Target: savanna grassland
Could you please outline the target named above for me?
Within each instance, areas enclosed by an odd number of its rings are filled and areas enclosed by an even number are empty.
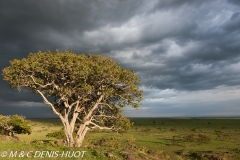
[[[127,133],[118,133],[109,131],[97,130],[93,130],[88,132],[81,148],[70,148],[64,147],[61,139],[46,137],[47,133],[59,130],[63,127],[61,123],[58,119],[31,119],[31,125],[33,129],[32,134],[28,135],[17,135],[18,140],[3,136],[0,137],[0,159],[8,160],[9,159],[84,159],[88,160],[97,159],[126,159],[133,160],[137,159],[162,160],[203,160],[208,159],[215,160],[236,160],[240,159],[240,119],[226,118],[130,118],[134,125]],[[41,151],[48,151],[50,156],[46,156],[46,152],[42,156],[43,158],[39,155]],[[15,157],[9,157],[9,155],[12,151],[17,152]],[[5,157],[1,157],[3,152],[5,153],[6,150],[7,156]],[[59,153],[58,157],[54,157],[54,153]],[[29,153],[29,157],[27,157],[26,153]],[[60,153],[64,153],[61,157]],[[75,158],[71,155],[75,154]]]

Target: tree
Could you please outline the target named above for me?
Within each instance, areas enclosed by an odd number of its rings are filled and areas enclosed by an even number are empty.
[[[81,146],[85,135],[88,130],[93,128],[117,130],[118,129],[115,124],[122,124],[118,122],[124,120],[123,116],[121,113],[122,107],[127,106],[138,108],[142,99],[142,93],[137,84],[140,84],[140,79],[136,76],[134,71],[131,71],[121,68],[117,62],[106,56],[95,55],[91,54],[87,55],[81,54],[75,54],[71,51],[61,52],[57,50],[54,54],[49,51],[45,52],[30,53],[28,57],[21,60],[16,60],[10,61],[10,66],[3,69],[4,80],[8,81],[11,87],[16,88],[20,91],[22,87],[27,88],[34,93],[39,93],[46,104],[50,106],[52,110],[60,119],[64,127],[64,131],[66,136],[66,142],[68,146]],[[76,138],[73,137],[73,133],[76,128]]]
[[[0,133],[6,135],[10,136],[14,136],[14,133],[21,134],[31,134],[32,129],[31,128],[29,125],[29,121],[24,118],[24,117],[16,115],[8,116],[6,116],[0,115]]]

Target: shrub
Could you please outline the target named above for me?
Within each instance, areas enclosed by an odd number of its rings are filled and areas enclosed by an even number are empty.
[[[52,132],[47,134],[46,137],[52,137],[58,139],[64,139],[65,138],[65,134],[63,128],[61,130]]]
[[[197,141],[201,143],[208,142],[210,141],[210,137],[204,134],[198,134],[198,136]]]
[[[183,138],[184,141],[189,142],[193,142],[194,140],[194,135],[192,134],[185,136]]]
[[[31,126],[29,125],[29,121],[24,118],[26,117],[16,115],[8,116],[6,116],[0,115],[0,134],[12,136],[14,136],[15,132],[17,134],[31,134],[32,130]]]
[[[52,137],[58,139],[65,139],[66,137],[64,132],[64,128],[59,129],[61,130],[50,132],[51,133],[47,133],[46,137]],[[76,135],[76,132],[73,132],[73,137],[77,136]]]

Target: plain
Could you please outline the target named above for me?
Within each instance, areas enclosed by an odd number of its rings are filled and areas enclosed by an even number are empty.
[[[30,152],[33,157],[35,152],[43,151],[62,153],[64,153],[63,156],[58,155],[58,159],[131,159],[151,159],[155,160],[160,159],[178,160],[197,159],[219,159],[234,160],[240,159],[240,119],[236,118],[130,118],[134,125],[128,132],[124,133],[110,132],[112,131],[93,130],[87,133],[83,147],[79,148],[72,148],[64,147],[63,140],[54,138],[46,137],[47,133],[60,130],[62,126],[61,122],[57,119],[30,119],[33,130],[32,134],[28,135],[17,135],[19,140],[10,139],[9,137],[1,136],[0,147],[0,154],[6,151],[9,154],[3,159],[29,159],[26,154]],[[56,155],[48,155],[44,154],[44,159],[52,159],[56,159]],[[11,152],[18,152],[14,157],[9,157]],[[37,156],[33,159],[43,159]],[[19,156],[21,152],[26,155]],[[74,153],[78,153],[74,158]],[[80,153],[84,153],[81,158]]]

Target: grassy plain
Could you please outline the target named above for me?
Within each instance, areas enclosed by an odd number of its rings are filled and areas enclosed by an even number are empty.
[[[207,159],[220,160],[236,160],[240,159],[240,119],[216,118],[130,118],[134,125],[127,133],[118,133],[107,131],[97,130],[89,131],[87,134],[82,148],[69,148],[62,146],[62,140],[46,137],[46,134],[53,131],[59,130],[62,126],[61,122],[57,119],[31,119],[31,124],[33,131],[31,135],[16,135],[19,137],[19,141],[11,140],[11,141],[5,137],[1,136],[0,143],[0,159],[69,159],[90,159],[128,159],[132,160],[136,159],[171,160],[203,160]],[[51,158],[46,157],[42,158],[33,155],[38,151],[45,151],[62,153],[64,152],[63,156],[54,158],[53,153]],[[82,158],[78,155],[74,158],[74,156],[70,158],[71,153],[84,153],[81,151],[86,151]],[[18,152],[15,158],[10,158],[9,155],[13,151]],[[7,151],[8,156],[4,158],[1,155],[5,151]],[[24,150],[25,156],[19,157],[19,154]],[[28,158],[26,155],[29,151],[32,158]]]

